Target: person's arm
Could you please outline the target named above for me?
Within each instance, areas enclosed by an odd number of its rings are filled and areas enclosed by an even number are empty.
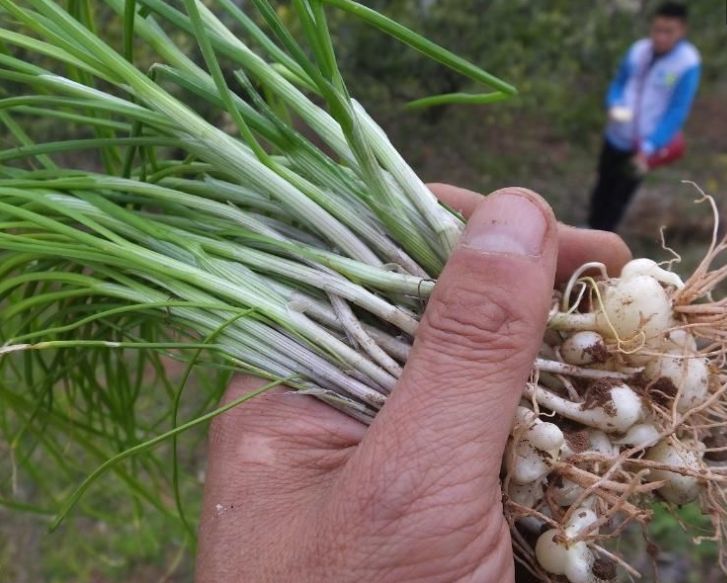
[[[624,57],[620,64],[616,75],[609,87],[606,98],[606,105],[608,109],[623,102],[623,95],[626,84],[631,73],[632,66],[630,57],[631,51],[629,51]]]
[[[699,85],[701,70],[700,65],[695,65],[684,73],[677,83],[667,109],[661,120],[654,131],[646,138],[642,142],[640,149],[645,155],[650,156],[656,151],[670,143],[675,136],[681,129],[687,118]]]

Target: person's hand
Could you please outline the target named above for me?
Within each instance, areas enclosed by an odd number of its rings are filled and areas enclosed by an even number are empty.
[[[645,176],[649,171],[649,164],[647,156],[642,152],[638,152],[632,157],[631,162],[635,172],[639,176]]]
[[[513,580],[513,558],[508,527],[503,517],[499,476],[501,460],[517,404],[542,341],[556,274],[561,279],[586,260],[599,260],[615,271],[630,258],[623,241],[611,233],[582,231],[556,224],[549,206],[536,194],[520,188],[504,189],[486,197],[449,186],[433,185],[439,197],[470,218],[465,233],[442,273],[427,306],[403,375],[369,429],[308,396],[281,391],[268,393],[218,417],[211,426],[208,468],[200,530],[197,563],[197,583],[257,582],[476,581],[504,582]],[[264,382],[245,377],[232,384],[225,401],[244,395]]]
[[[621,105],[616,105],[609,108],[608,113],[609,121],[620,123],[628,123],[632,121],[633,117],[633,110],[628,107]]]

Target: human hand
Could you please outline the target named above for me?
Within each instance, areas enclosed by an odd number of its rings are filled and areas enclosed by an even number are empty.
[[[642,176],[646,175],[649,171],[649,165],[647,156],[643,152],[639,152],[632,157],[631,162],[634,169],[638,176]]]
[[[467,229],[435,287],[418,331],[410,359],[397,386],[369,429],[310,397],[282,391],[268,393],[218,417],[211,425],[208,468],[200,530],[197,566],[197,583],[281,581],[512,581],[514,569],[509,530],[503,517],[499,476],[501,460],[515,410],[542,340],[555,277],[564,278],[585,260],[598,260],[617,271],[630,257],[621,239],[610,233],[578,230],[556,224],[549,206],[533,192],[515,188],[501,190],[487,197],[445,185],[432,185],[440,198],[469,217]],[[263,383],[248,377],[234,382],[224,399],[229,402]]]
[[[633,111],[629,108],[625,106],[617,106],[619,105],[610,107],[608,112],[609,120],[618,123],[626,123],[630,122],[633,118]]]

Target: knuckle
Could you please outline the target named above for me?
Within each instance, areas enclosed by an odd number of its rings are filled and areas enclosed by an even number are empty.
[[[500,540],[501,508],[499,500],[483,494],[479,481],[468,476],[453,476],[446,472],[435,472],[429,479],[418,472],[409,472],[406,465],[383,476],[378,476],[347,493],[346,504],[340,511],[340,522],[349,526],[347,532],[369,556],[375,556],[380,567],[392,576],[389,580],[409,580],[413,573],[426,573],[429,579],[456,580],[474,570],[481,561],[488,560],[493,548],[488,543],[491,537]],[[456,562],[451,560],[450,548],[460,549]],[[379,547],[376,542],[384,540],[388,543]],[[440,571],[441,577],[434,576]]]
[[[375,450],[366,464],[357,459],[356,479],[348,483],[346,499],[368,528],[381,529],[405,529],[415,527],[418,520],[432,512],[437,513],[443,511],[445,507],[467,507],[481,503],[483,487],[489,486],[489,477],[485,485],[478,464],[470,464],[453,471],[451,467],[432,465],[425,462],[426,454],[433,454],[437,457],[456,454],[462,459],[471,459],[477,452],[470,446],[471,452],[456,452],[457,445],[442,434],[438,440],[417,444],[417,434],[431,429],[425,421],[422,428],[414,428],[405,424],[389,433],[385,439],[378,438],[378,443],[370,444]],[[408,452],[402,453],[402,447],[406,443]]]
[[[490,285],[487,290],[479,290],[464,286],[458,286],[447,290],[431,303],[425,315],[426,326],[423,327],[419,337],[424,345],[434,346],[446,355],[455,357],[459,360],[488,360],[507,358],[522,342],[522,337],[532,332],[531,322],[511,291],[501,286]]]

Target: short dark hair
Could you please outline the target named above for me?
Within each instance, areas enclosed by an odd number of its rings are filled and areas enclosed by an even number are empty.
[[[674,2],[668,1],[662,3],[653,13],[653,17],[661,17],[678,19],[684,22],[686,22],[688,18],[688,9],[686,5],[679,2]]]

